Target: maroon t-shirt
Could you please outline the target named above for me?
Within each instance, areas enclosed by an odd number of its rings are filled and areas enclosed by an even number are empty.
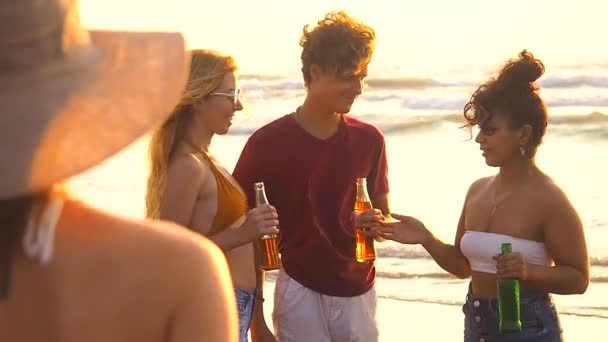
[[[360,263],[355,260],[355,240],[352,216],[356,192],[356,178],[366,176],[369,195],[388,193],[387,160],[383,135],[376,127],[344,114],[338,130],[330,139],[322,140],[314,137],[305,131],[294,119],[294,114],[282,117],[262,127],[250,137],[242,152],[233,174],[245,191],[251,206],[255,201],[253,183],[260,181],[264,182],[269,202],[277,208],[280,223],[279,244],[283,267],[289,276],[308,288],[325,295],[351,297],[363,294],[374,286],[375,270],[373,263]]]

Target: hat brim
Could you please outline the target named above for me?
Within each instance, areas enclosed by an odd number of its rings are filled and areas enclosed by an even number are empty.
[[[97,61],[76,72],[59,74],[0,90],[0,199],[39,191],[79,173],[103,161],[134,141],[159,124],[170,112],[181,96],[186,79],[189,65],[182,35],[177,33],[154,33],[89,31],[95,51]]]

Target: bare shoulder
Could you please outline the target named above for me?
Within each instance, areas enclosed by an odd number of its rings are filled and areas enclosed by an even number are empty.
[[[207,338],[208,328],[199,322],[211,321],[223,331],[221,320],[230,321],[230,317],[237,314],[230,311],[234,299],[230,296],[232,287],[229,270],[224,256],[218,247],[204,237],[176,224],[158,221],[146,221],[126,218],[70,200],[65,202],[63,213],[56,231],[55,248],[53,266],[68,276],[58,279],[60,289],[76,297],[78,302],[91,304],[95,310],[86,309],[93,318],[101,317],[107,313],[114,315],[108,322],[127,320],[133,332],[142,331],[164,336],[169,332],[188,336],[170,341],[192,341],[196,338],[214,341],[225,341],[225,338]],[[145,340],[134,335],[130,340]],[[219,316],[218,322],[213,321],[213,315]]]
[[[167,266],[164,270],[157,268],[153,271],[170,272],[174,276],[181,272],[191,274],[193,269],[208,270],[217,262],[221,263],[225,262],[224,256],[218,247],[206,238],[179,225],[171,222],[148,220],[144,221],[123,221],[118,223],[118,227],[123,226],[122,233],[118,232],[127,241],[131,241],[131,250],[135,253],[148,255],[148,260],[155,260]]]
[[[193,153],[186,154],[182,154],[174,157],[169,164],[168,171],[168,177],[171,178],[175,177],[192,179],[193,178],[202,178],[205,173],[209,168],[206,162],[199,156]]]
[[[144,223],[149,227],[157,231],[159,242],[167,245],[167,251],[168,255],[163,256],[175,260],[178,264],[187,259],[189,265],[183,270],[189,274],[192,272],[191,267],[199,267],[202,269],[209,269],[215,263],[225,263],[225,257],[221,250],[213,243],[205,237],[183,227],[169,222],[159,221],[153,222],[149,221]]]
[[[491,182],[495,177],[496,176],[486,176],[488,177],[483,177],[476,180],[471,184],[470,188],[475,189],[475,188],[484,187],[490,184]]]
[[[72,223],[73,229],[72,239],[77,233],[79,241],[86,240],[86,245],[90,246],[92,258],[98,259],[93,253],[111,256],[107,258],[122,260],[130,260],[139,267],[133,267],[130,271],[146,278],[178,277],[192,273],[195,268],[203,272],[212,268],[225,263],[224,255],[214,244],[204,237],[176,224],[162,221],[144,220],[136,220],[122,217],[100,210],[84,206],[79,209],[80,213]]]
[[[572,206],[570,200],[565,192],[552,178],[547,175],[543,174],[537,182],[538,189],[537,193],[539,197],[538,199],[549,212],[552,212],[556,210],[561,211],[559,210],[570,209]]]
[[[474,181],[469,187],[467,194],[467,198],[476,195],[476,194],[489,186],[494,178],[494,176],[490,176],[486,177],[480,178]]]

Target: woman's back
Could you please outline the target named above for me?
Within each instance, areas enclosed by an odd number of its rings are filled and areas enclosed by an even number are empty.
[[[57,226],[52,261],[47,265],[42,265],[20,252],[14,257],[12,287],[9,297],[0,302],[0,341],[63,341],[114,341],[226,341],[236,339],[236,315],[230,277],[225,268],[217,269],[225,260],[219,249],[205,239],[184,229],[167,223],[135,222],[112,216],[72,201],[67,201]]]

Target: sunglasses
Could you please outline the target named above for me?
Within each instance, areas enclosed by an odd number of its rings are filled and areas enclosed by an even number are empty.
[[[243,98],[243,97],[241,89],[232,89],[228,92],[214,92],[209,94],[209,96],[221,96],[225,97],[229,99],[233,102],[233,106],[237,107],[239,100],[240,102]]]

